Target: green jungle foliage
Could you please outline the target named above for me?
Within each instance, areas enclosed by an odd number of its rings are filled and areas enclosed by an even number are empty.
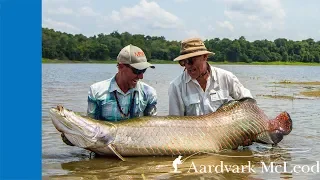
[[[42,28],[42,57],[50,59],[87,61],[91,60],[108,61],[115,60],[119,52],[122,48],[130,43],[139,47],[144,51],[148,60],[156,59],[166,61],[171,61],[179,55],[180,45],[180,41],[167,41],[162,35],[161,37],[138,34],[133,35],[127,32],[121,34],[116,31],[109,34],[99,34],[92,37],[87,37],[81,34],[75,35],[61,32],[46,28]],[[320,41],[315,42],[312,38],[300,41],[294,41],[283,38],[278,38],[273,41],[265,40],[256,40],[252,42],[247,41],[242,35],[239,39],[232,40],[225,38],[221,39],[217,38],[205,40],[205,44],[209,51],[215,52],[214,56],[209,57],[209,61],[222,62],[244,62],[248,63],[255,62],[272,62],[276,61],[289,62],[320,63]]]

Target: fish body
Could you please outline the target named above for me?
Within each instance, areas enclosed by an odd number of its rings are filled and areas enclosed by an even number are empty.
[[[70,142],[76,146],[87,149],[101,155],[106,155],[117,154],[121,156],[171,155],[186,155],[201,152],[218,152],[225,149],[235,149],[240,146],[245,146],[249,142],[258,142],[270,144],[276,144],[282,140],[283,136],[289,134],[292,129],[292,121],[288,113],[284,112],[280,114],[273,120],[269,120],[265,113],[259,108],[253,99],[240,100],[224,105],[215,112],[206,115],[198,116],[149,116],[139,117],[124,121],[116,122],[111,122],[95,120],[75,113],[60,106],[50,109],[50,113],[52,121],[57,130],[63,133]]]

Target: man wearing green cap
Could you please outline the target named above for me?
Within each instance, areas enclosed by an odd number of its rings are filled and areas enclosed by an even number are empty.
[[[171,82],[169,88],[169,115],[185,116],[192,115],[203,115],[211,112],[215,112],[220,106],[228,101],[230,96],[231,97],[236,100],[244,98],[252,98],[250,91],[243,86],[235,75],[228,71],[208,65],[207,60],[209,55],[214,55],[214,53],[207,50],[202,40],[198,38],[194,38],[190,39],[187,39],[181,42],[180,56],[174,59],[174,61],[178,61],[181,66],[185,68],[181,75],[180,75]]]

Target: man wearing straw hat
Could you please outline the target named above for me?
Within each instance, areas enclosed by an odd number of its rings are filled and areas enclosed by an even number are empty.
[[[174,79],[170,84],[168,93],[169,95],[169,115],[185,116],[194,115],[202,115],[214,112],[224,103],[228,102],[229,96],[236,100],[244,98],[252,98],[250,91],[243,86],[235,75],[228,71],[209,65],[207,61],[209,55],[214,55],[214,53],[207,50],[202,40],[198,38],[193,38],[191,39],[187,39],[181,42],[180,56],[174,59],[174,61],[178,61],[181,66],[185,68],[181,75]]]

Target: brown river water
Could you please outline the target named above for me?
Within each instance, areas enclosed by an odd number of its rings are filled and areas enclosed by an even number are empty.
[[[320,85],[277,84],[273,82],[286,81],[284,80],[303,82],[320,81],[320,67],[306,66],[267,66],[245,65],[215,65],[219,67],[231,71],[239,78],[243,85],[249,89],[256,100],[260,108],[272,119],[283,111],[288,111],[293,121],[293,131],[281,141],[276,148],[256,143],[248,147],[231,151],[227,151],[217,154],[197,154],[193,156],[186,156],[181,158],[183,164],[177,164],[177,173],[171,164],[178,156],[152,157],[130,157],[124,162],[115,157],[103,157],[91,158],[89,151],[76,147],[67,146],[61,141],[60,134],[54,127],[49,117],[49,108],[60,104],[77,112],[86,112],[87,100],[87,92],[90,85],[96,82],[112,77],[117,71],[115,64],[42,64],[42,179],[202,179],[293,179],[320,179],[320,98],[312,97],[305,97],[299,93],[303,91],[320,90]],[[158,96],[158,115],[168,115],[168,97],[167,92],[170,81],[180,74],[183,69],[178,65],[171,64],[169,65],[156,65],[156,69],[150,69],[145,73],[143,81],[156,88]],[[263,95],[291,96],[295,99],[281,99],[271,98]]]

